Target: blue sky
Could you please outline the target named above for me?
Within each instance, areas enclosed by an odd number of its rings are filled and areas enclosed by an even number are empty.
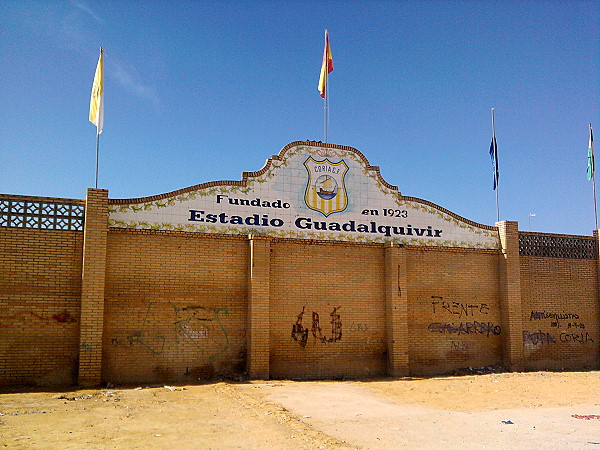
[[[598,1],[234,1],[172,1],[6,0],[0,6],[0,193],[85,199],[86,189],[95,183],[95,126],[88,122],[89,98],[100,45],[105,48],[105,124],[100,140],[99,187],[108,189],[111,198],[128,198],[160,194],[204,182],[241,179],[241,172],[259,170],[267,158],[293,140],[323,140],[323,102],[317,90],[325,27],[329,31],[335,69],[330,76],[330,142],[358,148],[405,195],[425,199],[476,222],[491,225],[497,221],[489,149],[491,137],[491,107],[495,112],[500,170],[500,219],[519,221],[520,229],[557,233],[590,235],[594,227],[593,184],[586,179],[588,125],[591,121],[600,137],[599,107],[599,12]]]

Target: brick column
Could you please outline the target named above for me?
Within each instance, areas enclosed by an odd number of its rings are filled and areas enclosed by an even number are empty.
[[[269,308],[270,296],[270,238],[262,236],[249,235],[250,251],[249,281],[248,296],[247,357],[247,370],[250,378],[259,379],[268,379],[270,372],[269,364],[270,352],[270,312]]]
[[[390,243],[385,248],[385,280],[386,324],[386,334],[388,358],[388,375],[395,377],[408,376],[409,372],[408,331],[408,319],[407,272],[406,249],[394,243]]]
[[[519,371],[524,369],[523,326],[523,320],[521,296],[521,288],[518,221],[503,221],[497,223],[501,245],[500,264],[501,302],[502,328],[504,363],[510,371]]]
[[[595,251],[597,259],[597,269],[598,291],[599,291],[597,294],[600,299],[600,238],[599,240],[600,234],[600,230],[593,230],[593,235],[596,241],[595,246]]]
[[[594,230],[593,235],[596,241],[596,245],[595,248],[597,260],[596,264],[597,272],[597,279],[596,302],[600,305],[600,230]],[[600,347],[597,354],[597,358],[600,363]]]
[[[83,252],[82,287],[80,321],[79,381],[80,386],[94,386],[101,384],[102,354],[102,342],[103,328],[106,252],[108,225],[108,191],[103,189],[95,189],[90,188],[87,192],[85,215]]]

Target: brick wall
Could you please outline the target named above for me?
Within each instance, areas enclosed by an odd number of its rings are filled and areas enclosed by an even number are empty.
[[[108,236],[102,379],[109,382],[193,381],[214,376],[236,376],[245,372],[247,307],[247,274],[248,242],[246,237],[218,237],[193,233],[140,231],[111,229]]]
[[[410,371],[411,375],[428,375],[466,367],[478,367],[503,363],[502,352],[502,334],[507,332],[502,326],[500,303],[499,261],[497,251],[446,249],[410,248],[407,254],[409,351]]]
[[[271,376],[277,378],[361,377],[380,376],[386,373],[385,273],[384,249],[382,245],[373,245],[306,241],[298,242],[275,240],[271,248],[270,362]]]
[[[598,288],[596,260],[521,256],[521,270],[523,329],[523,341],[525,357],[525,366],[526,370],[563,369],[587,369],[598,368],[598,356],[600,348],[600,307],[596,293]]]
[[[71,384],[77,382],[80,307],[81,295],[81,273],[83,232],[65,231],[0,228],[0,385],[31,385]]]
[[[107,228],[106,215],[108,197],[105,190],[89,189],[84,232],[78,231],[0,227],[0,385],[189,382],[216,376],[235,377],[247,374],[254,378],[339,378],[438,374],[461,368],[501,364],[513,370],[564,369],[598,369],[600,349],[600,316],[597,247],[595,256],[589,254],[589,238],[567,237],[567,242],[588,247],[569,256],[521,256],[517,222],[498,223],[502,250],[476,250],[268,238],[264,236],[244,236]],[[544,245],[534,242],[529,251]],[[556,234],[551,242],[564,239]]]

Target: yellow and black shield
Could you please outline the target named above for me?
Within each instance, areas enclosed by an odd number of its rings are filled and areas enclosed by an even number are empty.
[[[348,197],[345,182],[345,176],[349,168],[343,159],[335,163],[327,159],[320,161],[314,160],[311,155],[304,163],[308,173],[308,180],[305,195],[305,203],[310,209],[321,212],[326,217],[333,213],[340,212],[346,209],[348,202]]]

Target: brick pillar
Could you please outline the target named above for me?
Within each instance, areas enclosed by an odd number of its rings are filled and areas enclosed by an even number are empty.
[[[393,242],[385,246],[385,280],[386,324],[386,334],[388,358],[388,375],[395,377],[408,376],[409,372],[408,331],[408,321],[407,270],[406,249]]]
[[[521,296],[521,288],[518,221],[503,221],[497,223],[501,245],[500,264],[501,298],[501,308],[504,364],[510,371],[520,371],[524,369],[523,326],[523,320]]]
[[[248,338],[247,357],[247,370],[250,378],[259,379],[268,379],[270,374],[269,360],[270,356],[270,311],[269,307],[270,297],[270,238],[262,236],[249,235],[250,251],[249,283],[248,294],[248,319],[247,334]]]
[[[85,215],[83,252],[82,287],[80,321],[79,379],[79,384],[85,386],[93,386],[101,384],[103,323],[107,236],[108,226],[108,191],[103,189],[95,189],[90,188],[87,192]]]
[[[596,240],[596,249],[595,247],[597,260],[596,266],[597,268],[597,279],[596,302],[600,305],[600,230],[594,230],[593,235]],[[600,362],[600,347],[597,356],[599,364]]]

